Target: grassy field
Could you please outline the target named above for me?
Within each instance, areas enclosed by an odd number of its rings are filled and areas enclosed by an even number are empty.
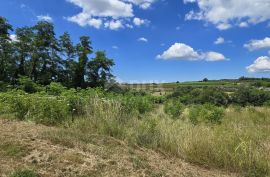
[[[77,90],[57,88],[54,84],[53,88],[48,87],[46,91],[30,94],[17,90],[0,93],[1,132],[0,150],[1,158],[0,173],[9,176],[18,173],[33,173],[43,176],[64,176],[107,176],[111,174],[115,176],[161,176],[229,176],[264,177],[270,176],[270,110],[266,103],[268,103],[268,92],[249,89],[234,93],[231,98],[226,93],[211,89],[187,89],[176,92],[173,97],[153,96],[149,94],[128,92],[123,94],[108,93],[100,89]],[[227,106],[219,106],[228,101]],[[34,123],[46,125],[51,127],[33,124]],[[243,98],[241,92],[245,93]],[[247,94],[250,98],[246,99]]]

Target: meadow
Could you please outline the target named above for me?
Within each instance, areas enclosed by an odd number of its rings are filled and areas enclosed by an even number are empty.
[[[165,96],[154,96],[150,93],[127,90],[116,86],[107,91],[100,89],[68,89],[57,83],[52,83],[45,87],[36,87],[34,93],[27,93],[32,85],[22,85],[15,89],[10,89],[0,93],[0,114],[2,118],[33,122],[49,126],[58,127],[58,131],[51,131],[44,134],[45,138],[63,145],[70,146],[74,143],[87,143],[91,141],[91,134],[97,134],[112,137],[120,140],[130,145],[146,148],[182,159],[187,162],[210,169],[217,169],[239,174],[240,176],[261,177],[270,175],[270,126],[269,107],[270,93],[250,87],[242,87],[230,94],[218,88],[208,87],[200,88],[187,86],[176,88],[174,92]]]

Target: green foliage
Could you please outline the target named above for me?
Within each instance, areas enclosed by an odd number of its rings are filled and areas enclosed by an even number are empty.
[[[39,21],[34,26],[17,28],[16,31],[17,41],[11,41],[10,37],[10,31],[13,31],[12,27],[4,17],[0,17],[0,80],[12,85],[16,85],[18,80],[22,89],[29,93],[33,93],[37,91],[35,83],[46,86],[53,82],[61,83],[61,84],[70,88],[85,88],[89,86],[94,87],[104,87],[106,82],[110,80],[113,76],[111,72],[111,68],[114,64],[113,60],[106,57],[105,52],[97,52],[96,56],[93,60],[89,60],[89,55],[93,53],[93,49],[89,36],[81,36],[78,44],[74,45],[71,40],[70,35],[66,32],[58,39],[55,34],[54,26],[52,23],[45,21]]]
[[[164,112],[168,114],[174,118],[176,119],[180,117],[184,110],[184,107],[182,103],[178,100],[174,99],[171,99],[166,102],[165,103],[164,108]]]
[[[47,86],[47,93],[50,95],[58,96],[62,94],[61,93],[65,91],[67,89],[60,83],[51,82],[53,83],[49,83],[51,84]]]
[[[251,105],[256,106],[261,106],[270,100],[270,96],[269,93],[264,91],[255,89],[248,87],[241,87],[232,95],[232,99],[233,103],[234,103],[238,104],[242,106],[247,106]]]
[[[12,177],[39,177],[39,175],[38,175],[34,172],[31,170],[18,170],[11,175],[9,176]]]
[[[193,106],[189,108],[189,119],[193,124],[197,124],[202,122],[207,123],[221,123],[221,121],[224,116],[224,109],[220,107],[215,106],[210,104],[207,104],[203,105],[199,105]]]
[[[18,81],[19,81],[19,88],[28,93],[34,93],[38,91],[38,85],[29,78],[27,77],[21,76],[23,77],[20,77]]]

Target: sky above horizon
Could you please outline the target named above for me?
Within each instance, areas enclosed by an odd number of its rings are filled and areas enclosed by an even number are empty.
[[[57,37],[66,31],[70,33],[74,42],[78,42],[79,36],[86,35],[90,36],[95,50],[105,50],[109,58],[113,58],[116,64],[113,69],[114,74],[119,82],[167,82],[201,80],[205,78],[214,79],[237,78],[242,76],[253,77],[270,77],[270,0],[152,0],[0,0],[0,16],[7,18],[14,28],[33,25],[40,20],[46,20],[54,23]]]

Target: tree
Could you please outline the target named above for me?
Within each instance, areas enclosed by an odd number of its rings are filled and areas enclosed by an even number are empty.
[[[59,49],[58,42],[55,36],[54,28],[53,24],[45,21],[40,21],[42,22],[39,22],[33,27],[35,32],[34,39],[34,49],[33,53],[32,58],[31,78],[41,84],[45,84],[46,85],[53,81],[57,80],[58,69],[61,69],[61,60],[58,54]]]
[[[208,82],[209,81],[206,77],[205,79],[204,77],[203,82]]]
[[[33,40],[34,35],[33,31],[31,27],[24,27],[22,28],[18,28],[16,29],[16,33],[17,41],[14,42],[14,43],[16,50],[16,57],[18,65],[16,72],[16,76],[18,79],[18,75],[24,76],[30,74],[26,72],[26,65],[29,60],[32,53],[33,47]]]
[[[13,74],[15,63],[12,57],[12,51],[13,49],[10,37],[9,31],[12,31],[13,29],[12,27],[4,17],[0,17],[0,81],[4,81],[9,82],[13,79]]]
[[[78,55],[79,56],[77,65],[75,71],[75,75],[74,79],[75,87],[80,87],[82,88],[86,86],[85,84],[85,80],[86,68],[88,61],[88,55],[92,53],[93,52],[92,49],[90,39],[88,36],[84,36],[80,37],[80,42],[76,47]]]
[[[97,53],[96,51],[96,56],[93,60],[88,63],[88,79],[90,83],[91,86],[99,86],[104,88],[107,81],[114,77],[113,76],[111,72],[111,67],[115,65],[114,61],[113,60],[106,57],[106,53],[102,51],[98,51]]]
[[[46,21],[39,21],[35,26],[16,28],[16,40],[11,40],[10,35],[10,31],[13,31],[12,27],[4,17],[0,17],[0,81],[1,85],[12,84],[20,85],[21,78],[27,78],[27,83],[31,81],[38,85],[48,85],[53,82],[59,82],[67,87],[80,87],[84,88],[90,85],[94,87],[99,86],[104,87],[105,83],[113,77],[110,69],[114,64],[113,60],[107,58],[104,52],[97,52],[95,58],[89,62],[88,56],[93,53],[90,38],[87,36],[80,37],[80,42],[75,47],[73,44],[70,35],[66,31],[58,40],[56,37],[53,24]],[[87,78],[88,83],[85,82]]]
[[[74,86],[73,79],[75,76],[76,63],[74,59],[76,56],[76,50],[71,40],[69,33],[65,32],[60,38],[59,42],[61,50],[61,56],[63,57],[64,61],[63,60],[64,65],[64,69],[65,69],[61,76],[59,78],[59,82],[61,82],[66,86],[70,87]]]

